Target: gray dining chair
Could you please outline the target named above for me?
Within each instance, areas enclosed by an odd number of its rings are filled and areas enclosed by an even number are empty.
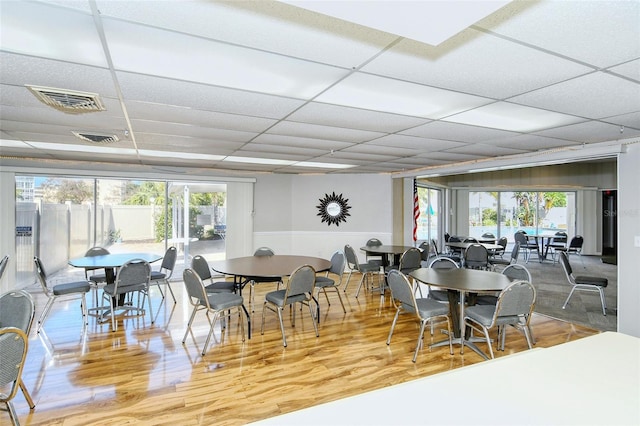
[[[431,261],[428,267],[435,269],[442,269],[446,270],[451,269],[455,269],[459,268],[458,263],[450,257],[437,257]],[[428,297],[439,302],[444,303],[448,303],[449,301],[448,290],[445,290],[432,287],[429,287]]]
[[[506,266],[517,263],[519,255],[520,249],[520,243],[516,241],[513,246],[509,259],[495,258],[497,257],[490,258],[489,260],[494,270],[497,265]]]
[[[373,255],[366,252],[365,258],[366,262],[371,264],[376,265],[380,268],[383,262],[382,257],[383,255]],[[378,247],[383,245],[382,241],[377,238],[370,238],[365,245],[367,247]]]
[[[319,293],[322,291],[327,301],[328,306],[330,306],[330,302],[328,297],[327,290],[332,290],[336,292],[345,314],[348,313],[347,312],[340,294],[340,289],[345,268],[346,262],[346,256],[342,250],[337,250],[331,257],[331,266],[324,276],[316,276],[315,281],[315,287],[317,290],[317,294],[316,299],[319,299]]]
[[[169,291],[174,301],[174,304],[177,303],[175,296],[171,287],[170,279],[171,279],[177,258],[177,248],[172,246],[167,249],[164,256],[159,271],[151,271],[150,282],[151,285],[156,285],[161,293],[163,300],[165,296],[163,292],[160,285],[164,285]]]
[[[576,290],[580,291],[599,292],[603,315],[606,316],[606,302],[604,294],[604,290],[608,285],[608,281],[607,277],[595,276],[579,275],[577,276],[573,274],[573,270],[570,264],[568,254],[562,250],[559,255],[561,263],[568,281],[572,287],[570,292],[561,309],[565,309],[569,302],[569,301]]]
[[[503,349],[506,331],[505,326],[510,325],[524,333],[529,350],[533,347],[529,333],[531,316],[535,305],[536,291],[532,284],[526,281],[515,281],[500,292],[496,305],[477,305],[466,307],[464,314],[464,325],[484,335],[492,360],[494,356],[489,330],[498,327],[498,349]],[[461,345],[461,354],[464,354],[464,345]]]
[[[99,316],[102,311],[102,307],[99,304],[99,290],[105,286],[107,282],[107,278],[106,269],[100,268],[85,267],[84,269],[85,279],[89,282],[93,296],[93,306],[86,311],[93,316]],[[110,254],[109,250],[99,246],[95,246],[85,252],[85,257],[92,257]],[[105,271],[102,273],[94,273],[89,276],[89,272],[97,271],[101,269]]]
[[[485,246],[478,243],[473,243],[466,248],[464,252],[463,264],[465,268],[469,269],[490,270],[489,256],[488,251]]]
[[[37,332],[39,333],[45,322],[50,312],[53,303],[58,300],[67,300],[80,299],[83,324],[83,328],[87,325],[88,313],[86,299],[86,295],[90,290],[90,283],[87,281],[80,281],[61,283],[62,284],[49,285],[47,273],[40,258],[36,256],[34,258],[35,272],[38,280],[44,293],[48,298],[47,302],[38,321]]]
[[[248,284],[250,287],[250,299],[253,312],[255,304],[255,284],[276,283],[276,290],[280,290],[280,285],[283,284],[282,277],[278,278],[264,277],[260,277],[257,276],[253,277],[248,277]],[[269,247],[263,246],[255,250],[253,255],[256,257],[267,256],[275,256],[275,251]]]
[[[357,298],[363,283],[368,282],[372,277],[375,274],[379,275],[380,271],[380,265],[369,263],[359,263],[355,250],[349,245],[345,245],[344,251],[349,272],[343,291],[346,292],[348,286],[352,275],[355,272],[361,274],[361,278],[356,291],[355,297]]]
[[[227,292],[207,292],[200,276],[192,269],[187,268],[183,272],[183,279],[189,300],[193,307],[182,342],[183,346],[189,333],[193,333],[192,327],[197,311],[205,311],[209,322],[209,331],[201,353],[203,357],[206,353],[217,322],[221,317],[224,312],[236,308],[240,319],[240,324],[243,343],[245,339],[243,299],[240,295]],[[221,321],[223,331],[225,326],[228,322]],[[247,315],[248,329],[252,329]]]
[[[538,246],[536,242],[529,239],[525,231],[517,231],[514,235],[514,240],[520,244],[520,249],[524,254],[525,263],[529,263],[532,254],[536,254],[536,256],[539,256],[538,251]]]
[[[24,331],[16,327],[2,327],[0,331],[0,388],[4,389],[6,386],[11,385],[7,394],[0,393],[0,402],[6,404],[8,413],[13,425],[19,426],[19,420],[12,401],[16,394],[22,383],[22,373],[25,363],[28,350],[28,338]]]
[[[578,255],[581,261],[583,268],[586,268],[584,261],[582,257],[582,250],[584,242],[584,238],[580,235],[575,235],[577,236],[572,237],[569,243],[566,247],[557,247],[554,251],[567,254],[567,259],[569,254],[574,254]]]
[[[212,276],[210,267],[206,259],[201,255],[197,255],[192,258],[191,269],[196,272],[202,281],[204,282],[208,280],[210,284],[205,284],[205,290],[208,292],[221,292],[232,293],[236,290],[234,281],[214,281]]]
[[[0,328],[14,327],[19,329],[24,332],[25,336],[29,337],[35,314],[35,305],[31,294],[24,290],[12,290],[0,296]],[[23,381],[19,379],[19,386],[31,410],[35,408],[35,404]],[[0,355],[0,359],[5,359]]]
[[[415,363],[417,358],[418,353],[422,345],[425,326],[429,323],[433,324],[438,320],[441,322],[446,322],[449,341],[450,354],[453,355],[451,324],[448,306],[441,304],[434,300],[426,298],[416,298],[413,286],[409,281],[406,275],[398,270],[391,270],[386,278],[391,291],[391,295],[396,311],[386,343],[390,345],[392,336],[400,313],[404,312],[415,315],[420,324],[420,328],[416,345],[412,361]]]
[[[319,337],[318,329],[311,306],[311,302],[314,298],[314,294],[316,275],[314,268],[309,265],[303,265],[294,270],[287,281],[286,289],[273,291],[266,294],[262,313],[261,334],[264,334],[265,312],[270,309],[278,315],[283,342],[283,346],[286,347],[287,343],[282,314],[284,307],[298,303],[308,306],[314,329],[317,337]],[[295,328],[296,309],[291,309],[292,323]]]
[[[116,310],[124,310],[126,314],[131,312],[138,316],[145,316],[144,302],[146,299],[152,324],[154,323],[154,319],[151,300],[149,293],[151,270],[149,263],[141,259],[132,259],[122,265],[119,269],[114,283],[107,284],[103,290],[103,300],[109,304],[109,313],[111,318],[112,332],[117,332]],[[130,302],[121,304],[121,295],[138,296],[137,303]]]

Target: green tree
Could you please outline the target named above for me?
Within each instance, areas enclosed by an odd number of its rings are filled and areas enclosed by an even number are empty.
[[[48,203],[63,204],[68,201],[74,204],[81,204],[85,202],[93,200],[93,187],[86,180],[74,179],[48,178],[41,186],[43,194],[43,200]]]

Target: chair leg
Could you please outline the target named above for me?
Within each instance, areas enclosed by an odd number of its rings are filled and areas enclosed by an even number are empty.
[[[569,300],[574,292],[576,288],[574,285],[571,290],[569,294],[562,307],[562,309],[565,309],[569,301]]]
[[[606,315],[606,303],[604,295],[604,292],[602,287],[598,287],[598,289],[600,296],[603,314],[605,317]]]
[[[6,403],[9,414],[11,420],[13,425],[17,425],[18,426],[20,425],[18,417],[13,404],[11,400],[4,402]]]
[[[418,339],[414,353],[413,360],[412,360],[415,364],[419,350],[422,345],[421,345],[423,338],[424,330],[426,322],[427,321],[421,321],[419,334]]]
[[[196,306],[195,305],[187,325],[187,329],[186,330],[183,338],[182,341],[183,345],[185,343],[189,330],[191,330],[191,327],[195,317],[198,307]]]
[[[39,333],[45,322],[53,303],[55,299],[55,296],[51,296],[47,302],[40,317],[38,321],[37,333]]]
[[[167,288],[168,288],[174,302],[175,305],[177,302],[177,301],[171,287],[169,280],[165,280]]]
[[[282,312],[282,308],[278,306],[277,310],[281,331],[283,339],[283,346],[286,347],[287,345],[285,331],[283,321]],[[294,311],[293,310],[294,314],[295,315],[295,310]],[[313,320],[314,324],[315,326],[315,320],[314,322]],[[295,318],[296,317],[294,315],[294,320]]]
[[[397,308],[396,313],[392,322],[391,328],[389,333],[387,341],[387,345],[390,345],[392,335],[398,318],[400,311],[400,309],[398,309]]]
[[[357,289],[355,296],[355,298],[358,298],[360,290],[364,282],[367,276],[368,275],[363,273]]]
[[[20,379],[20,384],[19,384],[26,401],[27,401],[30,409],[34,409],[35,408],[35,404],[22,379]]]
[[[352,273],[352,270],[349,270],[349,273],[343,289],[343,292],[347,293],[346,292],[347,288],[349,284]]]
[[[203,347],[202,354],[204,356],[209,345],[212,336],[214,332],[215,323],[216,323],[220,315],[220,312],[214,312],[213,317],[210,321],[210,329],[207,338]]]

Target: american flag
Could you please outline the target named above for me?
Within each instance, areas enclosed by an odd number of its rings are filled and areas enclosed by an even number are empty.
[[[413,209],[413,239],[414,243],[417,242],[417,237],[418,219],[420,215],[419,205],[419,201],[417,187],[417,182],[414,178],[413,185],[413,193],[414,197],[413,198],[414,202]]]

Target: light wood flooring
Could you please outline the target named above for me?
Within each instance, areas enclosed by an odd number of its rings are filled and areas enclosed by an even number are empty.
[[[99,324],[91,317],[84,335],[78,302],[56,303],[44,327],[45,333],[35,334],[38,316],[46,301],[42,293],[30,287],[38,308],[30,338],[28,358],[23,378],[37,406],[30,411],[22,394],[16,396],[14,402],[22,425],[159,424],[184,425],[243,424],[387,386],[485,361],[468,348],[462,356],[454,345],[454,355],[450,355],[447,346],[431,350],[426,344],[414,365],[412,358],[418,331],[418,324],[408,316],[400,316],[390,347],[385,344],[394,312],[388,296],[382,305],[378,293],[362,292],[358,300],[354,297],[358,276],[354,276],[344,299],[347,310],[345,315],[335,295],[330,293],[331,307],[321,294],[320,336],[316,339],[307,309],[297,315],[295,329],[285,317],[288,347],[284,349],[276,315],[267,311],[264,336],[260,334],[260,319],[265,292],[273,289],[272,285],[257,286],[256,305],[252,320],[253,338],[242,343],[237,317],[232,317],[230,327],[222,334],[218,326],[210,349],[203,358],[200,354],[209,327],[203,312],[197,315],[193,335],[188,336],[185,346],[181,342],[191,310],[181,281],[172,284],[179,303],[160,303],[160,295],[155,289],[152,295],[158,321],[151,325],[149,317],[121,320],[117,332],[112,333],[110,324]],[[594,334],[599,331],[538,315],[533,317],[533,330],[539,347],[548,347]],[[520,333],[511,328],[507,333],[506,350],[495,354],[499,357],[526,350],[526,341]],[[433,337],[425,333],[425,344],[441,340],[445,336],[438,332]],[[0,424],[9,424],[8,414],[0,411]],[[244,300],[251,312],[247,290]]]

